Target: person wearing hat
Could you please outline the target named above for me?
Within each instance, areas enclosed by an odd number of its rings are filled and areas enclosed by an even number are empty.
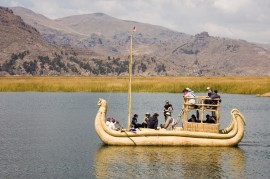
[[[147,128],[147,123],[150,117],[150,113],[147,112],[145,115],[145,116],[144,120],[142,124],[142,128]]]
[[[207,92],[207,96],[210,97],[211,97],[211,96],[213,92],[212,88],[210,87],[208,87],[206,88]]]
[[[195,95],[193,91],[189,88],[185,88],[183,91],[183,97],[186,98],[190,98],[188,100],[189,104],[195,105],[196,101],[195,100]]]
[[[188,98],[187,101],[188,99],[188,104],[190,104],[190,105],[195,107],[193,108],[198,108],[198,106],[196,104],[196,100],[195,96],[196,97],[193,91],[189,88],[185,88],[183,91],[183,96],[184,98]],[[197,109],[196,112],[197,118],[199,118],[199,112]]]
[[[147,128],[156,129],[157,131],[158,122],[158,118],[159,114],[155,113],[149,118],[149,119],[147,123]]]
[[[167,119],[165,122],[165,124],[161,124],[160,127],[165,129],[168,130],[172,130],[173,128],[173,118],[171,117],[171,113],[169,112],[166,113]]]

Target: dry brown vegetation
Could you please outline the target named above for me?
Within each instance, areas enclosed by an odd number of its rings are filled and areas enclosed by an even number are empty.
[[[270,92],[270,77],[134,77],[132,80],[132,92],[159,92],[180,93],[186,86],[197,92],[205,92],[205,87],[210,86],[214,89],[218,89],[222,93],[252,94],[262,94]],[[128,88],[128,77],[0,77],[0,92],[24,92],[28,91],[45,92],[127,92]]]

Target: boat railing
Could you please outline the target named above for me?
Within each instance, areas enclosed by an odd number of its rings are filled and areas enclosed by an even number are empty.
[[[203,96],[198,96],[194,97],[183,97],[183,114],[181,115],[182,119],[183,128],[190,130],[186,128],[202,128],[206,131],[208,130],[207,128],[211,129],[213,131],[218,131],[219,125],[219,120],[220,116],[219,112],[220,108],[220,98],[211,98]],[[205,123],[205,116],[204,116],[207,111],[212,113],[212,114],[216,119],[216,120],[215,124]],[[196,123],[192,122],[188,122],[189,114],[190,111],[196,111],[197,121]],[[193,100],[190,99],[194,99],[194,100]],[[199,126],[202,125],[201,127]],[[194,101],[195,100],[195,104]]]
[[[195,97],[184,97],[183,100],[184,107],[192,109],[193,108],[201,108],[210,109],[214,109],[220,106],[220,98],[213,98],[202,96],[197,96]],[[189,100],[191,99],[195,99],[195,103],[193,104],[191,104]]]

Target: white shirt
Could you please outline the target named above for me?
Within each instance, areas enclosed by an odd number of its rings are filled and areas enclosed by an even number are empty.
[[[111,122],[110,123],[108,127],[109,127],[109,128],[114,130],[115,128],[115,123]]]
[[[106,121],[105,125],[106,123],[106,126],[109,126],[111,122],[110,121]]]
[[[196,103],[195,100],[195,94],[194,96],[193,92],[188,92],[183,96],[185,97],[189,97],[189,104],[195,104]]]

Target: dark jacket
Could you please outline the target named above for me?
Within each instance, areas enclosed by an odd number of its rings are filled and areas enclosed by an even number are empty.
[[[220,95],[216,93],[211,93],[213,94],[209,97],[214,98],[220,98]]]
[[[173,108],[171,104],[165,104],[164,108],[163,112],[164,110],[164,117],[166,114],[166,112],[170,112],[170,114],[173,110]]]
[[[221,102],[220,95],[214,92],[213,94],[212,92],[211,99],[218,99],[219,97],[219,102]],[[217,100],[212,100],[212,104],[217,104]]]
[[[156,129],[157,129],[158,123],[158,121],[157,116],[151,116],[148,121],[147,124],[147,128]]]
[[[132,124],[135,126],[137,123],[137,119],[138,118],[134,117],[132,119]]]
[[[213,119],[209,117],[209,118],[206,119],[205,123],[215,123],[215,119],[214,121]]]

